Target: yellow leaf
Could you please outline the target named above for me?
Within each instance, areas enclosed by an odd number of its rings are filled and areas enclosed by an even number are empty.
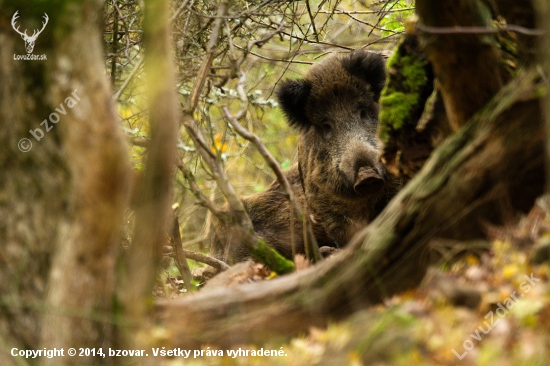
[[[518,266],[514,264],[510,264],[503,267],[502,274],[504,278],[510,278],[516,274],[519,270]]]
[[[479,258],[476,256],[472,254],[468,254],[466,257],[466,262],[470,265],[474,265],[479,263]]]
[[[348,352],[347,357],[347,358],[351,365],[354,365],[361,364],[361,358],[358,352],[354,351]]]
[[[221,153],[227,152],[226,151],[229,145],[224,141],[223,140],[223,134],[221,133],[217,133],[214,137],[214,144],[217,150]],[[216,152],[214,148],[213,147],[213,152]]]
[[[123,119],[127,119],[134,115],[130,107],[128,106],[123,106],[119,104],[118,107],[119,116]]]

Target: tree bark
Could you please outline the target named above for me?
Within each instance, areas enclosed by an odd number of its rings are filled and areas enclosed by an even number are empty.
[[[48,281],[53,247],[58,239],[57,220],[66,216],[65,209],[66,201],[58,198],[70,189],[70,174],[59,145],[60,129],[56,127],[38,142],[28,132],[32,129],[43,128],[39,123],[53,111],[47,101],[48,91],[44,79],[36,80],[35,75],[45,75],[45,62],[29,61],[14,62],[13,54],[25,54],[23,40],[10,26],[10,19],[17,9],[13,4],[3,4],[0,13],[0,147],[0,237],[0,297],[0,359],[2,364],[9,365],[16,363],[8,352],[13,346],[22,349],[38,345],[40,334],[40,310]],[[49,52],[46,30],[35,47],[36,52]],[[34,144],[28,152],[21,152],[19,148],[27,150],[29,143]],[[44,14],[31,14],[38,19]]]
[[[129,169],[126,148],[111,99],[112,92],[104,75],[103,48],[100,33],[101,4],[91,0],[67,7],[46,4],[33,10],[11,1],[2,6],[0,22],[0,144],[5,147],[0,152],[0,238],[3,248],[0,258],[0,292],[2,296],[0,314],[1,364],[13,364],[16,360],[8,353],[13,346],[20,349],[99,347],[111,345],[112,329],[110,321],[115,280],[114,260],[127,198]],[[11,16],[18,10],[20,17],[18,21],[28,24],[34,19],[36,24],[43,22],[44,13],[49,14],[49,22],[36,41],[34,53],[46,55],[47,61],[14,60],[14,55],[24,54],[23,41],[10,25]],[[71,358],[42,359],[43,364],[60,365],[75,361]],[[92,358],[84,357],[79,362],[92,363]],[[23,153],[31,145],[31,150]]]
[[[512,192],[517,199],[534,201],[533,192],[510,189],[524,185],[535,184],[540,187],[543,180],[543,142],[538,95],[533,87],[536,71],[520,76],[499,93],[483,112],[438,148],[422,170],[398,195],[378,218],[372,223],[339,255],[311,269],[277,280],[206,292],[173,301],[162,301],[157,305],[158,319],[172,336],[169,347],[197,347],[203,343],[214,343],[223,346],[245,342],[262,342],[281,334],[294,334],[305,331],[310,327],[326,325],[328,321],[345,317],[353,311],[415,286],[422,280],[428,263],[427,244],[432,236],[469,212],[486,199],[506,196]]]
[[[436,78],[436,85],[440,91],[442,96],[450,126],[455,131],[463,125],[498,92],[508,78],[500,63],[500,59],[494,36],[479,34],[430,34],[429,29],[422,38],[426,54],[432,64]],[[416,2],[416,12],[422,25],[433,27],[451,27],[455,26],[470,27],[474,26],[491,27],[491,12],[478,0],[460,0],[456,1],[440,0],[424,0]]]
[[[383,160],[391,171],[411,177],[420,169],[431,152],[442,139],[464,124],[488,102],[500,89],[503,82],[511,77],[507,64],[509,55],[504,59],[498,43],[504,39],[486,31],[493,29],[490,9],[484,5],[482,1],[466,0],[456,2],[424,0],[418,1],[416,11],[419,18],[414,27],[414,34],[408,34],[389,62],[390,71],[387,86],[382,95],[380,118],[382,137],[385,141]],[[508,198],[514,195],[507,194],[503,197],[489,198],[466,217],[456,220],[441,236],[447,238],[467,240],[486,236],[486,224],[500,225],[516,219],[516,213],[511,208],[525,210],[531,209],[531,200],[511,202]],[[431,68],[435,77],[435,90],[428,99],[424,92],[431,83]],[[533,194],[541,189],[539,184],[535,187],[514,187],[519,190],[533,189]],[[409,101],[409,113],[404,113],[404,106]],[[411,96],[416,103],[410,104]],[[428,66],[423,54],[427,55]],[[419,105],[422,115],[419,119]]]
[[[528,29],[533,29],[536,25],[536,17],[542,13],[535,11],[534,5],[539,0],[485,0],[489,6],[493,7],[495,14],[503,17],[508,25],[515,25],[524,27]],[[515,37],[517,45],[520,62],[529,64],[537,60],[538,48],[538,37],[517,33],[516,32]],[[542,23],[538,22],[539,28],[544,29],[545,27]]]
[[[139,338],[134,336],[151,309],[153,288],[162,255],[162,249],[167,243],[167,233],[171,231],[172,217],[173,189],[172,182],[175,169],[179,119],[172,62],[169,11],[169,2],[165,0],[145,0],[144,28],[145,70],[147,81],[147,98],[149,102],[149,121],[151,133],[151,142],[149,146],[144,175],[138,186],[137,199],[135,211],[135,226],[131,245],[123,261],[120,282],[117,292],[122,309],[121,318],[133,326],[120,327],[121,345],[122,349],[139,348]]]

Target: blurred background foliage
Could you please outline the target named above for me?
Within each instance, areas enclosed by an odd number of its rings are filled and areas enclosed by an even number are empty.
[[[403,31],[403,19],[414,11],[414,0],[384,1],[355,0],[349,1],[331,0],[284,1],[276,0],[230,0],[220,35],[214,49],[214,60],[194,114],[195,121],[227,172],[229,179],[240,196],[262,191],[274,179],[274,175],[253,145],[236,134],[224,118],[222,107],[226,107],[235,115],[244,105],[237,91],[239,69],[247,76],[244,86],[247,99],[245,117],[240,121],[246,128],[258,135],[283,168],[287,169],[295,161],[297,137],[296,132],[288,128],[274,98],[274,90],[281,79],[302,77],[311,64],[320,60],[329,53],[342,52],[363,48],[388,54]],[[143,167],[142,160],[147,148],[149,132],[144,88],[142,28],[143,2],[139,0],[108,0],[105,4],[105,25],[104,36],[106,72],[111,80],[122,124],[131,144],[131,157],[137,178]],[[202,0],[173,0],[172,5],[172,35],[177,76],[175,82],[182,108],[191,94],[202,61],[206,54],[220,3]],[[189,184],[179,169],[175,177],[175,197],[184,248],[206,252],[213,221],[211,215],[189,190]],[[219,207],[225,203],[208,169],[203,163],[192,142],[182,127],[180,131],[178,150],[182,163],[190,169],[205,197]]]

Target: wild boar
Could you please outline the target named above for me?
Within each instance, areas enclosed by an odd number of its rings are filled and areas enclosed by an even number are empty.
[[[402,186],[402,181],[389,173],[379,159],[380,151],[377,133],[380,94],[385,82],[385,61],[379,54],[363,51],[357,51],[344,55],[331,56],[311,67],[304,78],[296,80],[284,80],[275,93],[290,126],[296,129],[299,134],[298,151],[298,163],[285,173],[292,186],[294,194],[307,218],[311,223],[319,246],[342,247],[359,231],[377,216]],[[257,235],[287,258],[292,258],[290,206],[280,185],[275,181],[264,192],[242,198]],[[251,258],[249,250],[240,243],[238,229],[225,225],[219,225],[216,230],[211,248],[211,255],[228,263],[238,262]],[[294,222],[295,253],[304,253],[304,247],[301,222]]]

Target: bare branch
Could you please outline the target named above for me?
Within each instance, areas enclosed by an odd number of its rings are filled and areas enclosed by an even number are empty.
[[[242,201],[236,192],[220,162],[208,147],[201,131],[194,120],[193,113],[196,107],[214,57],[213,51],[217,46],[220,33],[228,7],[227,0],[223,0],[218,7],[218,17],[215,21],[209,42],[206,55],[203,61],[192,92],[184,109],[183,124],[186,130],[196,147],[200,155],[209,168],[221,191],[227,200],[230,212],[236,225],[240,228],[242,236],[242,243],[249,248],[251,252],[274,270],[280,273],[290,272],[294,270],[294,266],[291,262],[286,260],[272,248],[263,245],[264,249],[260,250],[260,243],[254,232],[253,226]]]
[[[189,267],[185,253],[183,251],[178,217],[174,214],[174,219],[172,231],[172,236],[174,252],[174,259],[180,273],[184,282],[184,285],[188,292],[193,289],[192,279],[192,275]]]
[[[213,52],[217,45],[224,18],[228,10],[228,0],[222,0],[218,8],[217,17],[214,22],[210,39],[207,48],[206,58],[203,62],[200,70],[190,97],[185,108],[185,112],[192,111],[196,108],[199,97],[201,93],[214,57],[214,52]]]
[[[199,262],[207,264],[221,271],[227,270],[230,266],[225,263],[215,258],[205,255],[184,249],[182,249],[182,251],[185,255],[188,258],[196,261]]]
[[[182,243],[182,247],[185,248],[189,247],[198,243],[200,243],[209,239],[212,225],[212,212],[209,210],[206,215],[206,218],[203,227],[203,232],[200,237],[187,241]]]
[[[119,100],[121,95],[130,83],[131,81],[143,64],[144,60],[144,58],[142,58],[138,60],[130,74],[119,89],[114,95],[113,97],[115,101]]]
[[[114,95],[113,97],[115,101],[119,100],[121,95],[135,76],[142,65],[144,60],[142,57],[135,65],[130,74],[119,89]],[[179,16],[188,5],[191,0],[185,0],[173,15],[170,19],[170,25]]]
[[[417,21],[415,23],[415,29],[423,33],[434,34],[493,34],[505,32],[514,32],[529,36],[544,36],[545,31],[538,29],[531,29],[516,25],[509,24],[495,28],[479,26],[466,26],[444,27],[427,26]]]
[[[380,12],[379,10],[359,11],[356,10],[352,11],[348,11],[341,9],[334,9],[334,10],[330,12],[322,10],[318,11],[318,13],[323,14],[329,14],[333,13],[335,14],[356,15],[377,14],[381,13]],[[385,11],[385,14],[390,13],[399,12],[412,11],[416,8],[410,7],[409,8],[395,9],[393,9]]]
[[[195,177],[191,171],[186,165],[182,163],[178,167],[181,171],[189,184],[189,188],[194,195],[199,201],[201,205],[205,207],[217,218],[221,220],[227,220],[227,215],[222,211],[204,195],[197,183]]]

